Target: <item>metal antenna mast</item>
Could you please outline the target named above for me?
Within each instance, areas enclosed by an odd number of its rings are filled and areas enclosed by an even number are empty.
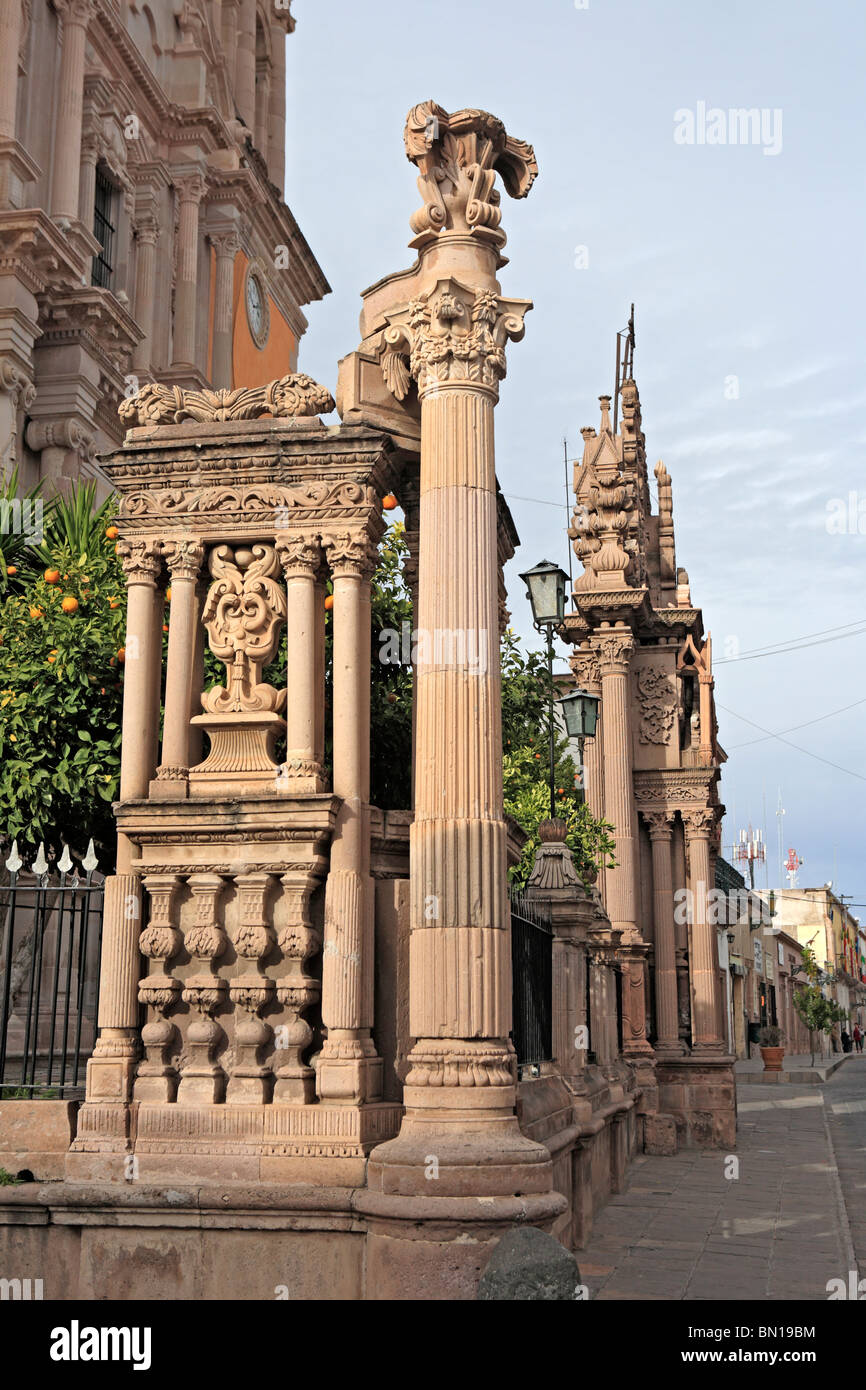
[[[616,435],[618,418],[618,404],[622,382],[633,377],[634,365],[635,331],[634,322],[634,304],[632,303],[627,328],[617,333],[616,348],[616,368],[613,417],[613,434]]]

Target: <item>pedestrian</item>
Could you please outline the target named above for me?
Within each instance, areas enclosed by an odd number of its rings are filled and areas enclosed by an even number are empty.
[[[841,1043],[843,1052],[847,1054],[851,1051],[851,1038],[846,1029],[841,1029]]]
[[[859,1024],[855,1024],[853,1031],[853,1038],[856,1049],[858,1053],[861,1053],[863,1049],[863,1035],[860,1029]]]

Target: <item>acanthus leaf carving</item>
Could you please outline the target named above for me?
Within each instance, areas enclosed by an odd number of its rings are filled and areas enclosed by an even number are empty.
[[[177,424],[187,420],[203,422],[255,419],[263,415],[279,418],[316,416],[334,410],[335,403],[330,392],[307,375],[289,374],[262,387],[231,390],[186,390],[180,387],[151,382],[119,406],[118,415],[127,427]]]

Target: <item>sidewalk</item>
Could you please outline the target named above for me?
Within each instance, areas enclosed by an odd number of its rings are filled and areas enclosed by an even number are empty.
[[[757,1084],[800,1084],[809,1085],[822,1083],[848,1060],[860,1055],[853,1052],[848,1054],[840,1053],[822,1055],[816,1052],[814,1067],[812,1063],[812,1054],[795,1054],[783,1057],[783,1073],[765,1072],[762,1057],[737,1061],[734,1066],[738,1084],[750,1085]]]
[[[851,1062],[820,1088],[787,1085],[783,1094],[740,1092],[737,1145],[730,1155],[717,1151],[687,1151],[673,1158],[640,1156],[629,1169],[629,1188],[600,1213],[588,1247],[577,1254],[582,1279],[592,1298],[674,1300],[827,1300],[829,1279],[848,1279],[859,1257],[866,1275],[866,1057],[845,1057]]]

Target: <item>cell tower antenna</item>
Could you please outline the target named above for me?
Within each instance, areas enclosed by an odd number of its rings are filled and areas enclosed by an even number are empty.
[[[751,889],[755,889],[755,864],[766,861],[766,850],[762,830],[755,830],[750,823],[748,829],[740,829],[739,838],[733,847],[733,859],[746,865]]]
[[[617,434],[618,408],[621,386],[624,381],[632,378],[634,370],[635,330],[634,321],[634,303],[632,303],[627,327],[617,333],[616,346],[616,363],[613,420],[613,435]]]

